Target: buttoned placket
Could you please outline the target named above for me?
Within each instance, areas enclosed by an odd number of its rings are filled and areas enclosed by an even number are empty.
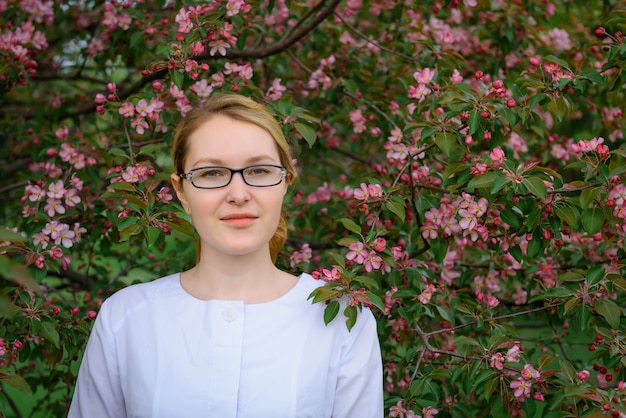
[[[208,410],[208,416],[217,416],[225,418],[236,418],[240,383],[244,321],[244,302],[232,301],[213,301],[208,317],[212,338],[209,344],[207,356],[209,360],[209,386],[208,391],[210,412]]]

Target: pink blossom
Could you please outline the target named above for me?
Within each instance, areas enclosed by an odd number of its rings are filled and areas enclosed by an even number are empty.
[[[242,6],[246,3],[242,0],[228,0],[226,7],[227,12],[227,16],[233,16],[237,15],[240,11]]]
[[[178,23],[178,32],[184,34],[189,33],[193,27],[193,23],[191,21],[190,17],[190,13],[183,8],[181,8],[175,18],[175,22]]]
[[[31,202],[37,202],[42,200],[46,195],[42,188],[37,185],[28,185],[25,187],[25,191],[26,195]]]
[[[119,114],[123,116],[128,118],[134,115],[135,113],[135,109],[133,103],[127,102],[121,105],[118,111]]]
[[[33,235],[33,243],[35,246],[40,245],[45,249],[48,246],[49,242],[49,237],[45,234],[43,232],[39,232],[34,234]]]
[[[281,84],[281,78],[275,78],[272,83],[272,85],[268,90],[265,96],[271,100],[279,100],[282,96],[283,92],[286,91],[286,87],[282,85]]]
[[[73,240],[75,235],[74,231],[70,230],[69,225],[65,224],[59,224],[58,234],[55,240],[55,244],[64,246],[66,248],[71,248],[73,245]]]
[[[424,85],[424,84],[420,84],[416,86],[410,86],[409,89],[408,93],[408,97],[414,99],[418,99],[418,103],[424,100],[425,96],[426,96],[431,93],[431,90]]]
[[[518,344],[516,344],[507,351],[505,358],[506,362],[519,362],[520,350],[520,348]]]
[[[290,265],[293,269],[297,264],[302,263],[309,263],[311,259],[313,254],[309,244],[304,242],[299,250],[295,250],[291,253],[290,258]]]
[[[386,246],[386,240],[382,237],[377,237],[374,242],[373,245],[374,250],[378,252],[381,252],[385,250]]]
[[[210,50],[209,53],[211,56],[215,56],[217,52],[218,54],[222,56],[226,56],[226,49],[231,47],[230,46],[227,42],[226,42],[222,40],[217,40],[209,43]]]
[[[198,81],[192,85],[191,85],[189,89],[193,92],[196,93],[197,96],[201,98],[205,98],[211,95],[213,88],[210,84],[209,86],[207,79],[203,79],[199,81]]]
[[[369,196],[375,198],[382,198],[383,196],[383,192],[382,188],[380,184],[368,184],[367,188]]]
[[[357,133],[361,133],[366,131],[366,119],[360,109],[356,109],[350,112],[350,119],[353,125],[353,132]]]
[[[499,165],[503,163],[505,159],[505,155],[503,150],[502,150],[500,146],[497,146],[491,151],[490,156],[491,160],[495,163],[493,164]]]
[[[367,185],[365,183],[361,183],[360,187],[356,189],[354,189],[353,195],[355,199],[360,200],[366,200],[369,196]]]
[[[436,287],[435,286],[431,284],[427,284],[424,289],[420,295],[418,295],[418,299],[420,303],[425,304],[429,303],[432,297],[434,292],[436,291]]]
[[[519,378],[511,382],[510,386],[514,391],[514,396],[519,399],[522,400],[530,397],[531,383],[521,378]]]
[[[475,213],[466,209],[459,209],[458,213],[461,218],[460,223],[459,221],[459,226],[463,229],[471,230],[475,228],[477,224],[477,218]]]
[[[527,292],[520,287],[517,287],[515,292],[514,292],[512,296],[514,301],[516,305],[522,305],[526,303],[527,301],[528,296]]]
[[[463,77],[462,77],[457,69],[454,69],[453,72],[451,79],[452,83],[456,83],[455,84],[463,82]]]
[[[373,250],[365,255],[365,259],[363,263],[365,269],[368,273],[375,269],[379,269],[382,264],[382,260]]]
[[[534,368],[531,364],[525,364],[521,372],[521,376],[526,380],[537,379],[541,376],[540,372],[535,369]]]
[[[140,116],[145,117],[152,113],[154,109],[153,105],[148,103],[145,99],[140,99],[137,103],[135,107],[135,110]]]
[[[64,214],[65,212],[65,207],[61,204],[61,200],[60,199],[52,198],[48,198],[44,207],[44,212],[46,212],[48,216],[52,217],[56,214]]]
[[[170,188],[166,186],[163,186],[158,192],[155,196],[157,200],[158,200],[165,203],[169,202],[173,200],[173,196],[170,192]]]
[[[81,198],[77,195],[78,191],[75,189],[67,189],[65,195],[65,202],[66,206],[70,207],[74,207],[75,206],[79,203],[81,202]]]
[[[58,128],[55,132],[55,136],[59,139],[65,139],[68,137],[69,131],[68,127],[66,126],[62,126],[64,127]]]
[[[490,362],[490,367],[494,368],[498,370],[502,370],[503,368],[504,359],[501,353],[497,353],[493,355],[492,356]]]
[[[422,408],[422,413],[424,418],[432,417],[437,414],[438,414],[439,411],[433,407],[431,406],[426,407]]]
[[[65,193],[65,189],[64,186],[63,181],[59,180],[59,181],[50,184],[48,190],[47,195],[49,198],[53,198],[58,199],[63,197]]]
[[[577,373],[577,377],[582,381],[586,381],[590,376],[590,372],[587,370],[583,370]]]
[[[438,229],[436,225],[432,222],[431,222],[426,221],[422,226],[420,230],[424,239],[436,239],[438,235]]]
[[[145,133],[145,129],[149,127],[149,125],[145,120],[145,119],[141,117],[137,117],[132,119],[131,120],[131,127],[136,130],[138,134],[143,134]]]
[[[486,302],[489,307],[493,308],[497,307],[500,303],[500,302],[496,297],[492,295],[488,295],[486,299]]]
[[[56,246],[54,246],[49,250],[49,254],[50,256],[53,260],[57,260],[63,257],[63,250]]]
[[[321,278],[325,281],[336,281],[340,279],[340,274],[336,267],[331,269],[332,270],[326,269],[322,269],[322,274]]]
[[[349,249],[350,250],[346,255],[346,259],[362,265],[365,260],[365,258],[368,254],[363,243],[359,241],[350,244]]]
[[[413,76],[416,81],[421,85],[429,84],[433,79],[435,74],[435,71],[429,68],[422,69],[424,70],[414,72]]]

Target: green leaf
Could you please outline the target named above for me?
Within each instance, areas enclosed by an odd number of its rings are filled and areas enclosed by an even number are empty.
[[[493,183],[496,178],[502,175],[498,172],[491,171],[477,176],[470,180],[467,186],[469,188],[483,188],[490,187]]]
[[[315,130],[310,125],[299,122],[297,122],[293,125],[298,132],[304,138],[308,144],[310,148],[314,145],[317,139],[317,135]]]
[[[547,187],[542,179],[538,177],[530,177],[522,179],[522,182],[529,192],[545,201],[547,197]]]
[[[568,111],[568,104],[563,97],[558,97],[553,99],[548,103],[547,108],[550,113],[555,116],[558,121],[561,121],[565,115]]]
[[[341,83],[347,91],[353,95],[357,95],[357,88],[355,84],[352,80],[343,78],[341,81]]]
[[[478,129],[480,122],[481,117],[480,116],[480,112],[476,111],[471,111],[470,114],[469,125],[469,129],[468,133],[469,135],[473,135]]]
[[[136,187],[130,183],[123,181],[120,181],[112,183],[107,187],[114,189],[115,190],[128,191],[132,191],[132,192],[136,191]]]
[[[521,248],[517,245],[516,245],[509,248],[509,252],[518,263],[522,263],[523,259],[523,254]]]
[[[620,321],[621,311],[620,307],[614,302],[608,299],[597,299],[595,305],[595,309],[600,315],[604,317],[607,322],[613,329],[618,330],[620,325]]]
[[[529,107],[531,110],[535,108],[536,105],[541,103],[541,102],[547,98],[546,94],[542,93],[541,93],[534,95],[531,99]]]
[[[586,278],[583,275],[577,272],[571,271],[569,271],[559,275],[557,279],[561,282],[577,282],[582,281]]]
[[[572,207],[568,205],[563,205],[559,204],[554,206],[554,210],[556,215],[562,222],[566,222],[570,227],[575,228],[578,224],[579,212]]]
[[[170,71],[170,75],[172,82],[180,89],[184,88],[183,87],[184,81],[184,75],[182,72],[178,71]]]
[[[144,231],[145,236],[146,236],[148,247],[150,247],[154,245],[161,235],[162,231],[162,230],[154,226],[148,225]]]
[[[344,315],[346,318],[346,325],[348,329],[348,331],[350,331],[356,323],[358,313],[357,312],[357,308],[354,306],[348,306],[344,311]]]
[[[514,228],[519,228],[521,225],[521,221],[520,219],[514,211],[510,209],[506,209],[500,213],[500,217],[502,221]]]
[[[579,197],[579,201],[581,209],[582,208],[589,208],[593,202],[600,192],[600,188],[596,187],[594,188],[588,188],[582,191]]]
[[[405,206],[403,203],[393,200],[386,202],[385,207],[400,218],[401,221],[404,222],[406,215],[406,211]]]
[[[8,228],[0,227],[0,242],[4,241],[8,241],[14,243],[22,243],[24,239],[24,237],[20,234],[9,229]]]
[[[435,142],[438,147],[448,156],[450,156],[455,148],[456,148],[457,144],[456,138],[454,134],[447,132],[438,132],[435,137]]]
[[[589,286],[596,285],[599,281],[603,279],[605,273],[605,269],[603,267],[599,266],[592,266],[588,271],[586,276],[586,280]]]
[[[607,83],[607,77],[599,74],[598,72],[594,71],[587,71],[579,73],[579,77],[581,77],[591,81],[600,85],[603,87],[605,87]]]
[[[50,321],[45,321],[41,323],[41,327],[39,330],[39,335],[45,339],[50,342],[57,348],[59,348],[60,337],[58,331],[57,331],[54,323]]]
[[[14,317],[15,312],[19,311],[19,307],[12,303],[12,302],[8,295],[4,291],[0,289],[0,318],[6,318],[10,319]]]
[[[604,216],[603,211],[599,208],[588,208],[582,211],[581,217],[581,221],[582,227],[588,234],[592,235],[601,230],[602,226],[604,222]]]
[[[352,220],[348,218],[341,218],[338,220],[344,227],[344,228],[350,231],[360,235],[362,230],[360,226],[358,225]]]
[[[337,300],[333,300],[325,307],[324,312],[324,321],[327,326],[337,315],[340,309],[340,305],[338,301]]]
[[[31,389],[27,381],[22,377],[18,375],[10,375],[8,376],[4,376],[0,377],[0,381],[1,381],[10,385],[22,392],[31,395],[32,393]]]
[[[327,286],[320,286],[311,292],[311,293],[307,299],[312,299],[312,303],[316,303],[328,300],[339,296],[339,292]]]
[[[430,241],[430,246],[433,253],[434,258],[437,263],[442,263],[448,251],[448,242],[443,239],[435,239]]]
[[[541,239],[537,237],[533,237],[533,239],[528,242],[527,249],[527,257],[530,259],[534,258],[537,255],[541,249]]]
[[[108,154],[112,156],[116,156],[121,157],[125,159],[129,159],[129,156],[122,150],[118,148],[111,148],[107,150]]]
[[[381,312],[385,312],[386,310],[385,305],[381,298],[377,295],[373,293],[367,293],[368,298],[374,307],[375,305]]]
[[[557,57],[553,55],[547,55],[547,56],[543,58],[547,61],[555,63],[562,67],[562,68],[566,69],[571,72],[571,70],[569,67],[568,63],[562,59]]]
[[[559,362],[559,369],[564,376],[569,380],[572,382],[576,381],[576,370],[572,364],[568,361],[564,359],[560,359]]]

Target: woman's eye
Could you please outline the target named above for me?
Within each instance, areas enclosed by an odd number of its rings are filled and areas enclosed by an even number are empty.
[[[252,169],[251,168],[248,172],[248,175],[258,176],[259,175],[264,175],[269,174],[269,170],[267,168],[263,167],[257,167]]]
[[[225,174],[224,170],[210,169],[206,170],[204,170],[199,173],[200,177],[217,177],[224,176]]]

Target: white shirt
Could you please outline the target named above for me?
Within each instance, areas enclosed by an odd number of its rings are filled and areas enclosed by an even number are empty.
[[[312,304],[307,298],[311,292],[322,284],[307,274],[301,275],[296,285],[285,295],[269,303],[245,304],[241,301],[199,300],[190,295],[180,286],[180,274],[175,274],[151,282],[130,286],[119,291],[104,302],[94,325],[80,369],[68,418],[181,417],[256,418],[353,417],[378,418],[383,416],[382,364],[375,320],[370,310],[365,308],[359,314],[356,325],[348,332],[342,312],[326,327],[323,320],[324,303]]]

